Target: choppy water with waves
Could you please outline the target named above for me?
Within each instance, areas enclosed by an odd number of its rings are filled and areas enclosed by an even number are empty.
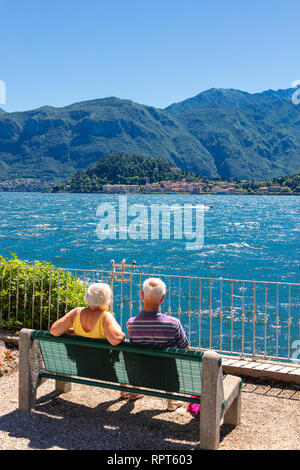
[[[99,239],[96,232],[100,217],[96,215],[97,207],[104,202],[113,204],[118,211],[119,195],[19,193],[0,193],[0,254],[8,257],[10,252],[16,253],[19,257],[30,261],[38,259],[50,261],[57,266],[72,268],[99,269],[109,269],[111,257],[120,262],[125,257],[129,263],[135,258],[138,266],[163,273],[215,277],[275,281],[298,282],[300,269],[299,255],[300,247],[300,201],[298,196],[179,195],[175,194],[165,195],[154,194],[141,196],[132,194],[127,196],[128,206],[142,203],[149,211],[152,204],[178,204],[182,207],[186,204],[204,204],[211,207],[204,213],[204,247],[198,250],[186,250],[186,239],[176,240],[172,239],[172,228],[170,241],[162,239],[161,233],[158,240],[141,240]]]

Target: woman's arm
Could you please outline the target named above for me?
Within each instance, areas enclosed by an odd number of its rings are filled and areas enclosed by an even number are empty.
[[[70,329],[73,327],[73,322],[77,314],[78,309],[76,308],[69,312],[63,317],[59,319],[53,323],[50,329],[50,333],[54,336],[59,336],[65,333],[71,333],[74,331]]]
[[[107,340],[113,345],[117,345],[123,341],[124,341],[125,337],[125,333],[123,333],[120,326],[115,319],[113,315],[109,312],[105,312],[104,314],[103,321],[103,325]]]

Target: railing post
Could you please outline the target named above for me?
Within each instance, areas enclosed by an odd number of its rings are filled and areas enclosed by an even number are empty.
[[[131,265],[126,264],[126,259],[123,259],[121,264],[115,264],[115,260],[111,260],[112,266],[112,271],[110,275],[110,281],[112,293],[113,294],[113,290],[114,286],[114,282],[121,282],[121,289],[120,310],[120,326],[122,327],[123,302],[123,282],[129,283],[127,282],[132,283],[132,278],[133,272],[136,266],[136,261],[133,261]],[[126,272],[125,269],[131,266],[131,272]],[[111,303],[111,311],[113,311],[113,300]],[[121,271],[116,271],[115,268],[121,268]],[[113,299],[113,295],[112,294],[112,299]]]

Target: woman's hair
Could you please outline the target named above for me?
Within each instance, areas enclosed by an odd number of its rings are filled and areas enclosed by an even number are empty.
[[[90,285],[84,298],[84,299],[88,306],[94,308],[107,306],[111,303],[112,295],[111,289],[109,285],[101,282],[102,283],[95,283]]]
[[[160,302],[163,296],[165,295],[166,291],[166,286],[164,282],[159,278],[149,278],[144,281],[143,286],[144,298],[150,299],[154,301]]]

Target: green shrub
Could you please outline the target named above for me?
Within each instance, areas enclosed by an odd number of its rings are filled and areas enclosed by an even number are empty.
[[[0,327],[12,329],[28,328],[41,329],[48,329],[54,321],[76,306],[84,306],[84,301],[85,287],[80,279],[76,278],[68,271],[62,268],[56,269],[51,263],[36,261],[33,263],[29,263],[19,260],[14,254],[11,259],[6,259],[0,255]]]

